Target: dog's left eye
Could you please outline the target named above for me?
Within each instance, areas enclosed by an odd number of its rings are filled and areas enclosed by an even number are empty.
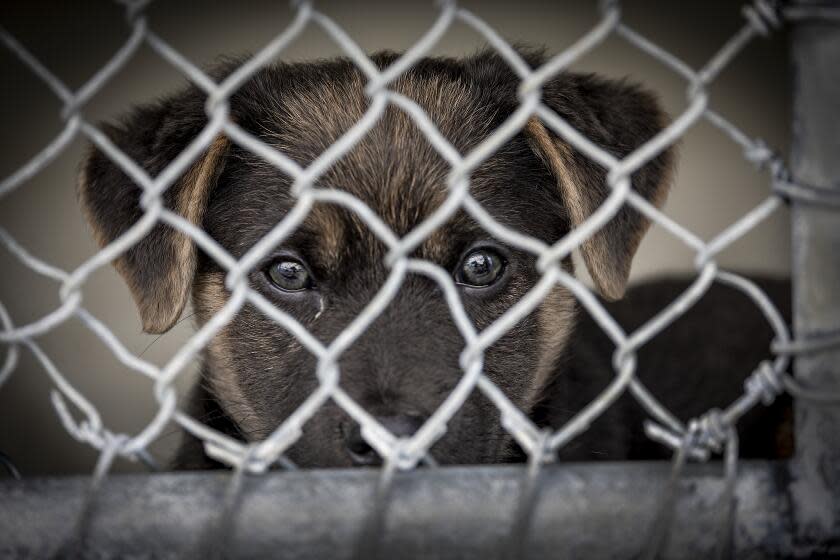
[[[266,270],[266,274],[273,285],[281,290],[289,292],[301,291],[311,288],[313,284],[311,277],[305,266],[301,262],[290,259],[280,259],[271,263]]]
[[[497,252],[491,249],[485,248],[470,251],[461,262],[455,276],[456,281],[461,284],[472,287],[485,287],[491,285],[500,277],[504,270],[505,266],[505,259]]]

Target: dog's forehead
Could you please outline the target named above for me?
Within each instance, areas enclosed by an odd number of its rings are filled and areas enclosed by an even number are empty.
[[[409,72],[391,83],[389,89],[411,101],[425,114],[425,120],[438,131],[439,138],[433,143],[410,114],[393,104],[381,109],[365,92],[366,81],[359,71],[351,66],[293,80],[282,92],[281,96],[272,98],[272,111],[269,122],[261,123],[264,140],[305,167],[320,159],[330,159],[337,148],[363,129],[365,122],[375,121],[353,145],[344,150],[319,180],[319,184],[340,188],[360,198],[376,210],[391,211],[400,205],[392,197],[397,196],[404,201],[436,203],[446,188],[451,166],[439,153],[441,141],[446,142],[460,154],[468,153],[498,125],[499,106],[486,100],[478,87],[464,76],[429,72]],[[415,189],[422,189],[424,195],[408,198]]]
[[[448,194],[452,167],[410,114],[390,103],[354,145],[332,162],[314,185],[340,189],[366,204],[396,235],[405,235],[440,207]],[[249,88],[256,117],[244,123],[259,138],[306,168],[340,143],[358,123],[374,114],[374,103],[365,91],[366,78],[349,63],[288,70],[282,75],[264,74]],[[389,89],[414,102],[443,138],[461,155],[466,155],[488,137],[504,120],[512,108],[502,106],[494,96],[456,68],[411,70],[390,84]],[[243,209],[263,227],[252,236],[264,234],[264,229],[280,220],[297,201],[290,193],[291,179],[259,157],[239,148],[233,167],[246,188],[238,189],[242,198],[226,206]],[[541,168],[524,140],[515,138],[470,174],[471,193],[482,204],[522,207],[514,183],[526,181],[534,166]],[[323,252],[334,253],[351,238],[377,244],[368,224],[354,213],[334,204],[316,204],[302,226],[304,232],[317,233]],[[440,247],[439,238],[459,229],[476,230],[476,225],[463,218],[449,221],[426,246]],[[523,175],[522,165],[530,167]],[[535,190],[531,183],[524,190]]]

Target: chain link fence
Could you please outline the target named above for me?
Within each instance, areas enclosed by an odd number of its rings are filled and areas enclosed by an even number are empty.
[[[720,498],[716,530],[709,536],[720,555],[732,554],[736,494],[745,481],[764,489],[776,470],[749,465],[739,476],[737,422],[751,408],[768,404],[785,391],[806,406],[836,407],[840,400],[837,386],[812,386],[788,373],[794,355],[831,352],[840,345],[840,333],[829,331],[818,337],[793,337],[779,311],[757,285],[746,278],[719,268],[716,256],[787,202],[833,212],[840,208],[838,190],[797,180],[779,155],[712,109],[707,89],[724,68],[757,37],[770,34],[788,21],[817,20],[830,27],[840,13],[838,6],[804,3],[791,6],[758,0],[743,7],[744,24],[701,69],[692,68],[623,23],[619,2],[601,2],[599,23],[570,47],[535,70],[478,15],[445,0],[438,3],[439,16],[425,35],[381,72],[342,28],[308,1],[293,2],[293,23],[218,84],[154,33],[143,14],[150,0],[120,0],[133,33],[93,78],[76,91],[72,91],[10,34],[0,29],[0,40],[63,102],[64,129],[41,152],[0,184],[0,198],[25,185],[79,136],[86,137],[142,189],[143,218],[75,270],[63,271],[31,254],[2,228],[0,242],[21,263],[58,284],[62,305],[38,320],[18,326],[0,302],[0,342],[5,348],[0,385],[14,372],[21,351],[31,352],[55,385],[50,399],[69,435],[101,452],[73,538],[63,546],[80,546],[96,499],[113,500],[101,487],[115,456],[156,465],[147,448],[172,421],[203,441],[207,455],[234,468],[225,496],[216,496],[224,512],[232,511],[248,474],[263,473],[274,466],[296,469],[284,454],[302,435],[303,426],[331,399],[361,426],[364,439],[383,459],[372,506],[359,531],[354,555],[361,558],[375,556],[378,537],[395,506],[394,481],[422,462],[433,463],[430,450],[470,394],[478,390],[500,410],[502,425],[529,457],[524,473],[503,472],[518,483],[507,551],[517,558],[534,530],[534,511],[561,490],[544,488],[553,476],[544,467],[558,451],[582,433],[624,393],[629,391],[650,415],[644,433],[675,452],[670,475],[651,467],[662,481],[649,487],[658,502],[641,551],[627,551],[651,559],[665,551],[681,503],[679,480],[688,462],[723,454],[723,478],[697,484]],[[463,375],[453,391],[412,437],[396,437],[342,389],[339,359],[383,312],[411,273],[426,276],[440,287],[465,344],[459,360]],[[225,271],[230,298],[162,368],[156,366],[129,351],[104,323],[85,309],[81,290],[88,277],[126,252],[161,222],[188,236]],[[179,410],[173,382],[245,305],[252,305],[290,333],[317,359],[318,389],[266,439],[248,444],[225,436]],[[275,307],[249,285],[247,274],[302,223],[315,203],[336,204],[357,215],[388,249],[389,277],[375,297],[343,332],[325,345],[292,316]],[[369,107],[363,118],[309,166],[303,167],[276,149],[261,142],[229,118],[229,96],[271,62],[308,26],[318,26],[337,44],[365,76]],[[636,351],[685,313],[716,281],[742,291],[761,310],[776,335],[766,359],[746,373],[743,395],[724,409],[713,409],[688,423],[680,422],[636,377]],[[483,372],[484,352],[529,314],[559,285],[570,291],[615,344],[613,382],[594,400],[555,432],[539,429]],[[599,147],[542,102],[542,86],[613,33],[685,78],[687,107],[660,133],[621,160]],[[470,194],[470,174],[535,118],[605,170],[611,194],[591,216],[553,245],[508,228],[492,217]],[[636,331],[625,333],[586,286],[562,267],[562,261],[613,218],[627,204],[688,246],[695,253],[696,278],[690,288]],[[631,188],[631,175],[668,148],[701,119],[723,131],[745,158],[768,176],[767,199],[707,242],[664,214]],[[468,154],[459,153],[415,101],[389,88],[392,83],[429,52],[455,21],[478,32],[519,76],[519,106],[500,127]],[[181,154],[153,178],[83,116],[84,105],[126,64],[141,45],[147,45],[206,94],[207,125]],[[220,134],[292,177],[296,207],[238,261],[197,226],[165,206],[161,195],[190,168]],[[416,228],[400,238],[363,202],[344,191],[319,185],[320,176],[359,142],[392,105],[407,114],[450,167],[447,199]],[[495,239],[536,256],[541,279],[527,294],[490,326],[478,332],[465,311],[451,274],[436,264],[409,256],[457,211],[465,211]],[[103,423],[97,410],[39,347],[38,338],[70,320],[81,320],[125,366],[152,380],[159,411],[142,431],[132,434],[113,432]],[[209,523],[203,550],[209,554],[219,542],[212,534],[232,518],[224,515]],[[840,536],[823,533],[815,538],[823,550],[840,554]],[[198,485],[180,499],[195,506],[208,489]],[[495,495],[472,480],[464,483],[472,491]],[[357,474],[335,493],[350,492]],[[598,487],[599,481],[579,472],[578,477]],[[838,529],[836,518],[826,521],[830,532]],[[14,496],[13,486],[5,485],[2,494]],[[419,481],[435,474],[416,472]],[[614,471],[619,478],[634,469]],[[296,490],[278,482],[291,496]]]

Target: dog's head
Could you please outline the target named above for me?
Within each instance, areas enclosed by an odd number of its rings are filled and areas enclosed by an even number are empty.
[[[458,358],[464,346],[440,287],[426,276],[409,274],[392,303],[339,359],[341,388],[397,435],[411,434],[441,403],[462,376]],[[249,285],[325,343],[333,341],[369,303],[389,277],[385,246],[362,217],[338,204],[315,203],[300,227],[283,240],[248,274]],[[500,224],[550,243],[557,241],[597,209],[609,193],[604,170],[534,120],[470,175],[470,193]],[[307,64],[278,65],[260,71],[230,98],[231,119],[250,134],[306,166],[334,144],[369,108],[364,76],[347,59]],[[292,335],[248,303],[212,341],[206,351],[204,382],[245,440],[264,438],[317,388],[316,359]],[[165,205],[205,231],[238,259],[297,206],[288,175],[221,135],[164,195]],[[406,235],[446,201],[449,167],[408,115],[391,106],[364,139],[323,174],[317,185],[342,189],[363,202],[399,236]],[[517,77],[498,56],[484,53],[465,59],[424,59],[392,84],[393,89],[416,101],[460,154],[466,154],[494,132],[517,107]],[[228,301],[224,270],[184,235],[161,223],[114,263],[131,289],[147,332],[163,333],[177,321],[191,293],[199,324],[207,321]],[[540,279],[534,256],[496,240],[462,210],[414,250],[413,257],[436,263],[454,277],[467,314],[481,331],[522,298]],[[543,87],[543,102],[597,144],[620,158],[662,130],[666,119],[653,96],[634,85],[568,72]],[[559,286],[531,313],[485,352],[484,373],[527,413],[554,372],[574,321],[575,299]],[[205,127],[204,96],[192,88],[136,111],[106,132],[116,145],[154,177]],[[140,190],[103,152],[94,150],[83,165],[79,196],[100,245],[113,241],[141,217]],[[495,406],[476,391],[451,421],[446,435],[431,449],[434,457],[449,463],[502,461],[511,448]],[[613,300],[622,296],[634,253],[649,224],[638,212],[625,207],[608,225],[581,246],[581,254],[600,294]],[[375,461],[350,418],[330,401],[305,426],[303,436],[289,453],[301,465],[345,465]],[[665,198],[672,157],[666,151],[633,175],[633,189],[656,205]],[[373,59],[382,68],[397,56],[385,53]],[[535,65],[541,56],[528,55]]]

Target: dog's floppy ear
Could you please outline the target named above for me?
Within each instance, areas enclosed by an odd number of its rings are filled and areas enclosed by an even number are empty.
[[[622,81],[613,81],[586,74],[564,74],[545,85],[543,93],[543,102],[597,145],[621,159],[665,128],[667,119],[654,96],[640,88]],[[524,132],[534,150],[554,175],[570,227],[577,227],[602,204],[610,192],[604,169],[550,131],[535,117],[528,122]],[[579,247],[584,261],[600,295],[613,301],[623,296],[633,257],[650,223],[640,212],[626,205],[602,228]],[[657,207],[664,203],[670,183],[674,148],[670,148],[633,174],[632,188]]]
[[[117,259],[114,264],[130,289],[142,319],[144,332],[163,333],[178,320],[189,297],[197,260],[196,247],[189,237],[160,222],[145,237]],[[136,109],[118,125],[102,127],[114,144],[153,177],[163,169],[199,134],[206,123],[203,107],[203,97],[194,88],[159,102]],[[98,244],[103,247],[122,234],[144,215],[139,203],[143,192],[102,150],[92,149],[82,164],[78,187],[79,198],[85,215],[92,227]],[[223,168],[228,146],[227,140],[220,135],[205,151],[163,194],[165,207],[180,214],[194,224],[201,225],[210,194]]]

